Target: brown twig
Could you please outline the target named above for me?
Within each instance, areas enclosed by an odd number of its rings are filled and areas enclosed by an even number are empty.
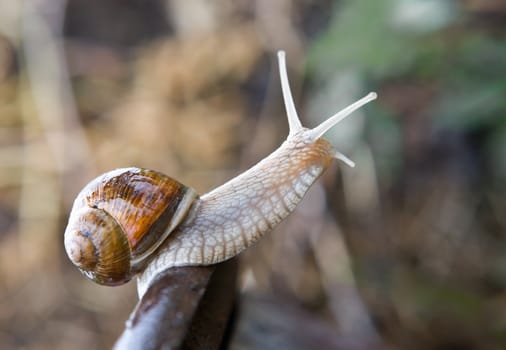
[[[206,267],[184,267],[168,269],[152,284],[137,305],[128,320],[124,331],[115,345],[115,349],[218,349],[223,342],[226,329],[235,302],[237,266],[236,258],[223,263]]]

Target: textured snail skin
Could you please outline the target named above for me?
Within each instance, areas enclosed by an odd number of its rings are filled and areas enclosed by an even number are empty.
[[[148,266],[138,277],[138,292],[142,295],[153,277],[159,272],[169,267],[191,265],[205,265],[217,263],[231,258],[250,246],[279,223],[291,213],[309,188],[324,171],[334,158],[335,150],[329,142],[323,139],[307,143],[300,134],[289,138],[273,153],[245,172],[207,194],[203,195],[194,205],[193,211],[181,225],[169,236]]]

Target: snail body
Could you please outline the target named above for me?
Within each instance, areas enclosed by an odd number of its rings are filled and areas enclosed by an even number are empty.
[[[238,254],[254,243],[267,232],[271,230],[292,212],[310,187],[320,176],[334,159],[339,159],[354,167],[353,162],[337,151],[322,135],[341,120],[363,105],[376,98],[376,93],[371,93],[342,110],[313,129],[303,128],[296,113],[287,78],[284,52],[278,52],[283,95],[287,111],[290,131],[288,137],[279,148],[248,170],[199,198],[193,190],[159,173],[133,168],[117,170],[103,175],[85,187],[75,202],[65,234],[65,244],[69,257],[86,275],[101,284],[119,284],[125,282],[138,272],[138,289],[141,297],[159,272],[174,266],[207,265],[224,261]],[[146,193],[135,197],[137,204],[130,210],[109,213],[116,221],[106,224],[101,211],[90,215],[92,221],[81,214],[89,214],[90,201],[89,193],[94,191],[98,183],[108,185],[97,191],[116,191],[114,184],[126,182],[125,188],[129,188],[127,179],[130,173],[155,174],[165,179],[162,183],[174,181],[178,185],[170,190],[180,194],[175,201],[157,193],[156,186],[147,186]],[[108,230],[116,232],[119,225],[126,232],[138,232],[140,237],[154,225],[158,235],[153,246],[135,251],[135,246],[130,239],[114,238],[119,246],[130,245],[132,263],[126,269],[125,278],[112,279],[96,272],[97,261],[102,245],[101,240],[107,240]],[[143,219],[146,214],[142,208],[160,205],[165,208],[165,201],[170,201],[170,210],[178,216],[176,220],[169,218],[170,214],[161,214],[154,219]],[[98,223],[97,231],[104,231],[99,239],[87,239],[94,234],[90,222]],[[148,229],[130,229],[129,225],[137,223]],[[115,201],[117,194],[108,196],[101,194],[103,198]],[[95,206],[100,210],[107,211],[108,205]],[[155,209],[155,213],[166,213],[166,209]],[[90,257],[91,263],[84,259],[85,251]],[[153,201],[154,197],[164,197],[163,201]],[[117,176],[124,177],[122,181],[116,180]],[[128,194],[137,192],[129,189]],[[127,194],[123,199],[130,199]],[[159,219],[162,215],[166,220]]]

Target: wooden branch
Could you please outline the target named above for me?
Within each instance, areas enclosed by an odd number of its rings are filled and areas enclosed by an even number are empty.
[[[126,328],[116,343],[114,349],[118,350],[143,349],[218,349],[224,340],[224,336],[234,304],[236,293],[236,285],[237,265],[236,258],[217,265],[202,267],[182,267],[169,269],[159,276],[136,306],[126,324]]]

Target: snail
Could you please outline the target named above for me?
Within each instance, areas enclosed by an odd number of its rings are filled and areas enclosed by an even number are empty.
[[[66,251],[71,261],[88,277],[99,284],[114,285],[125,283],[138,274],[138,290],[141,297],[156,275],[167,268],[178,266],[214,264],[228,259],[240,253],[277,225],[292,212],[310,187],[320,176],[334,159],[338,159],[353,167],[353,162],[333,147],[322,135],[344,118],[378,96],[372,92],[329,118],[313,129],[303,127],[297,115],[290,89],[286,69],[285,52],[279,51],[278,58],[283,97],[287,112],[289,125],[289,135],[279,148],[248,170],[206,194],[198,196],[194,190],[163,174],[155,171],[135,168],[117,169],[102,175],[93,180],[78,194],[70,214],[64,238]]]

